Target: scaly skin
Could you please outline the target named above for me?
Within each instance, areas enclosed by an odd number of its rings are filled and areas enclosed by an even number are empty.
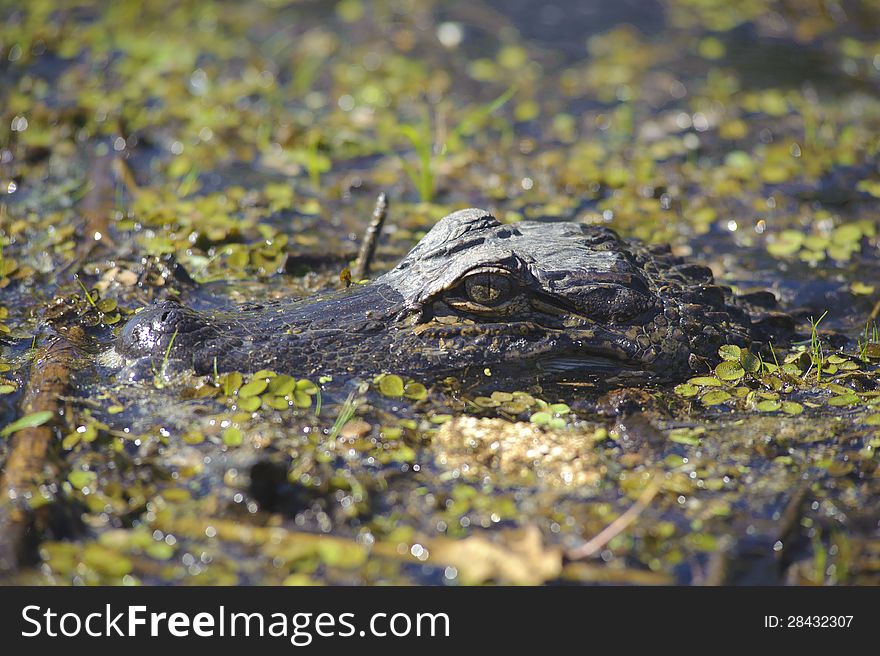
[[[244,306],[223,312],[197,312],[169,300],[140,311],[124,328],[115,350],[143,371],[161,368],[170,340],[176,332],[165,370],[193,369],[197,374],[265,369],[297,375],[367,376],[389,371],[426,381],[452,374],[464,376],[489,369],[494,376],[533,377],[566,380],[596,379],[610,383],[680,379],[716,360],[720,344],[747,346],[769,339],[783,340],[792,320],[775,309],[775,299],[768,293],[736,298],[728,288],[715,285],[710,270],[671,255],[668,248],[622,240],[610,229],[570,223],[524,222],[505,226],[481,209],[459,211],[441,219],[395,268],[370,283],[305,299]]]

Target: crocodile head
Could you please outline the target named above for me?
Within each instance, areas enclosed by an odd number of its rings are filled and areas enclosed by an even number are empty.
[[[624,241],[609,229],[572,223],[523,222],[503,225],[484,210],[470,209],[453,213],[439,221],[395,268],[367,284],[298,301],[280,301],[217,312],[198,312],[171,301],[161,302],[135,315],[123,329],[116,351],[126,358],[207,373],[214,371],[273,369],[293,374],[369,375],[387,371],[426,378],[457,374],[619,381],[634,379],[672,379],[688,373],[696,360],[716,357],[718,346],[725,343],[748,345],[754,336],[758,310],[736,300],[727,288],[716,286],[707,267],[686,263],[669,253],[669,249]]]

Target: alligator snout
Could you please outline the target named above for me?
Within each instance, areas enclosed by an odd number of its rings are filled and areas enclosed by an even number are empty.
[[[168,300],[160,302],[143,310],[134,316],[125,326],[120,337],[119,350],[125,355],[131,357],[149,356],[166,350],[172,342],[181,336],[204,326],[205,321],[198,313],[183,306],[177,302]]]

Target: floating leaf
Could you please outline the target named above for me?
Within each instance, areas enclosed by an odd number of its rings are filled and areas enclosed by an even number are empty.
[[[851,393],[849,394],[843,394],[832,397],[828,400],[829,405],[836,406],[847,406],[859,403],[860,399],[856,394]]]
[[[750,373],[755,373],[759,370],[761,362],[759,358],[748,350],[743,348],[741,351],[740,362],[744,370]]]
[[[537,425],[548,425],[552,419],[552,415],[547,412],[541,411],[535,413],[531,415],[529,421]]]
[[[427,397],[427,390],[423,384],[416,382],[408,382],[404,388],[404,396],[413,400],[421,400]]]
[[[240,446],[243,442],[241,429],[234,426],[230,426],[223,432],[223,443],[231,447]]]
[[[741,356],[741,350],[739,346],[733,345],[722,345],[718,351],[720,357],[726,361],[739,361]]]
[[[204,443],[205,439],[204,434],[199,431],[195,430],[191,430],[184,433],[181,438],[184,443],[192,445]]]
[[[378,382],[380,391],[384,396],[391,397],[401,397],[404,393],[404,385],[403,381],[399,376],[391,374],[381,375]]]
[[[763,371],[766,373],[774,373],[778,371],[779,367],[775,363],[769,362],[764,362],[759,366],[763,367]]]
[[[702,376],[700,377],[693,377],[688,380],[688,383],[699,386],[722,386],[722,381],[715,377]]]
[[[669,434],[670,441],[691,446],[698,446],[700,443],[700,436],[705,433],[705,430],[701,428],[691,429],[693,428],[680,428],[678,429],[673,429]]]
[[[827,470],[830,475],[837,477],[841,476],[845,476],[852,472],[854,465],[850,461],[845,463],[834,463],[828,466]]]
[[[91,471],[75,470],[68,475],[68,480],[73,487],[80,490],[93,484],[97,479],[97,474]]]
[[[716,376],[720,379],[729,381],[733,380],[737,380],[741,378],[745,375],[745,371],[739,362],[729,361],[723,361],[715,369]]]
[[[861,240],[863,234],[861,226],[856,223],[851,223],[847,224],[843,224],[835,229],[832,236],[832,242],[837,245],[845,245],[852,244]]]
[[[152,558],[163,561],[168,560],[175,554],[175,547],[166,543],[163,541],[156,541],[154,540],[143,549],[145,553]]]
[[[701,401],[703,404],[708,406],[720,404],[730,399],[731,395],[727,392],[723,390],[714,390],[701,397]]]
[[[239,399],[244,399],[257,396],[263,393],[268,386],[268,382],[264,379],[255,379],[244,385],[239,389],[238,393]]]
[[[801,404],[796,402],[790,401],[785,401],[781,403],[781,408],[784,413],[791,415],[798,415],[802,413],[804,408]]]
[[[310,408],[312,404],[312,400],[311,396],[300,390],[296,390],[293,394],[292,398],[293,404],[297,407],[305,409]]]
[[[102,299],[96,303],[96,307],[100,312],[105,313],[109,313],[113,311],[117,308],[117,302],[113,299]]]
[[[762,412],[774,412],[780,409],[782,405],[778,400],[763,400],[756,404],[757,409]]]
[[[251,412],[255,411],[260,407],[261,403],[261,398],[257,396],[248,397],[239,399],[237,406],[242,410],[247,412]]]
[[[767,251],[772,255],[776,257],[783,257],[792,255],[799,251],[803,243],[805,238],[804,234],[796,230],[784,230],[778,235],[774,241],[767,246]]]
[[[286,396],[292,393],[297,384],[295,379],[288,375],[278,375],[270,380],[267,387],[268,392],[281,397]]]
[[[232,394],[241,387],[243,380],[242,374],[238,372],[231,372],[226,374],[221,378],[224,395],[228,396]]]
[[[133,568],[131,560],[116,551],[95,543],[85,545],[82,555],[82,562],[90,568],[102,575],[116,577],[121,577],[131,572]]]
[[[263,395],[262,400],[263,404],[271,408],[279,411],[288,409],[290,405],[290,401],[284,396]]]
[[[0,432],[0,437],[5,437],[22,429],[38,427],[50,421],[54,414],[52,411],[39,411],[24,416],[4,427]]]
[[[231,251],[228,256],[226,262],[227,266],[233,269],[242,269],[246,267],[250,259],[248,251],[243,247],[241,248],[237,248]]]
[[[761,379],[763,384],[775,391],[782,389],[783,383],[777,376],[766,376]],[[763,392],[760,394],[766,398],[771,398],[768,394],[772,395],[772,398],[779,398],[775,392]]]
[[[687,398],[695,396],[699,393],[699,388],[693,384],[687,383],[677,385],[674,389],[674,392],[678,395]]]

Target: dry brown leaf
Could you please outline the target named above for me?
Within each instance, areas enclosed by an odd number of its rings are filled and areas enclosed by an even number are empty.
[[[519,585],[537,585],[558,577],[562,569],[562,553],[560,549],[544,546],[539,529],[533,525],[507,532],[479,533],[459,540],[439,539],[429,541],[424,545],[430,553],[429,562],[446,564],[456,567],[462,584],[471,585],[490,582]]]

